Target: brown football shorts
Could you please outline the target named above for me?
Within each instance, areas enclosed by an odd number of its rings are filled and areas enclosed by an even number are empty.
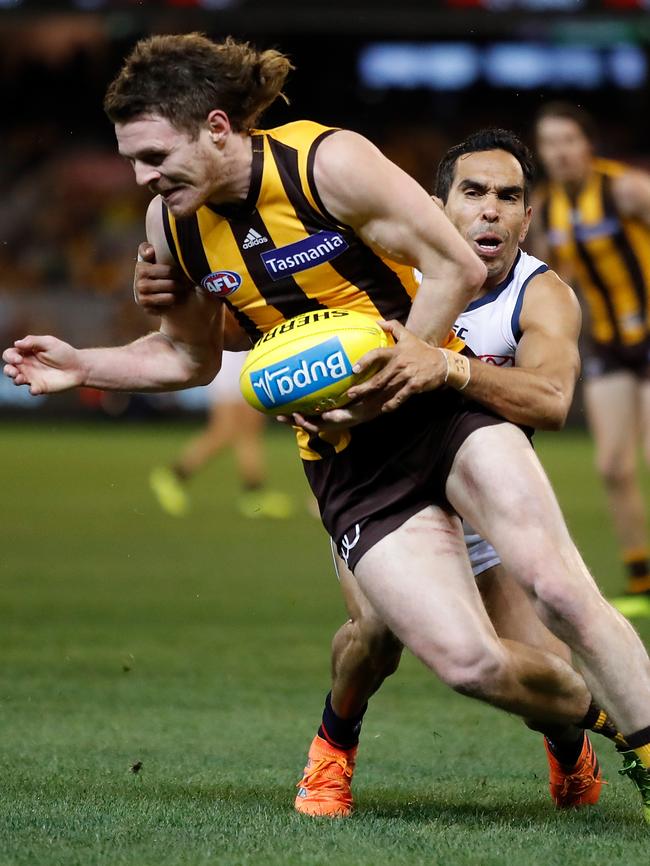
[[[422,509],[433,504],[451,510],[445,494],[446,481],[456,454],[467,437],[478,428],[504,423],[504,419],[463,398],[461,394],[450,388],[413,396],[397,410],[353,428],[350,444],[341,451],[313,461],[303,460],[305,473],[318,502],[324,527],[336,544],[338,552],[351,570],[371,547]]]

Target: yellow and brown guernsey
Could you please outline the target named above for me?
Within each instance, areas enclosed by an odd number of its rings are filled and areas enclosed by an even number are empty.
[[[552,253],[553,266],[574,274],[589,308],[592,338],[598,343],[632,346],[644,340],[650,333],[648,299],[650,284],[650,229],[639,220],[620,216],[612,192],[613,181],[627,170],[624,165],[610,160],[595,159],[589,179],[580,191],[572,198],[560,184],[549,183],[545,190],[541,210],[541,217]]]
[[[344,307],[377,318],[406,320],[418,286],[411,268],[380,257],[362,242],[349,226],[339,224],[323,205],[315,185],[313,169],[316,151],[322,140],[337,130],[308,121],[299,121],[270,130],[252,130],[252,179],[246,200],[237,205],[203,206],[191,217],[176,220],[162,204],[166,239],[180,266],[194,283],[223,300],[253,341],[295,316]],[[314,460],[346,447],[350,433],[315,436],[298,435],[301,457]]]

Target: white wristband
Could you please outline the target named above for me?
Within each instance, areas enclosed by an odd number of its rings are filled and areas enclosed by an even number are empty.
[[[445,357],[447,367],[444,382],[457,390],[461,391],[465,389],[469,383],[471,376],[471,369],[469,360],[466,356],[450,350],[438,347]]]

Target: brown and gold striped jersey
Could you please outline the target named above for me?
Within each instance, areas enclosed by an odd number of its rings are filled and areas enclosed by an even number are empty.
[[[237,205],[204,205],[192,216],[176,220],[162,204],[163,220],[167,241],[180,266],[194,283],[223,300],[253,341],[294,316],[338,307],[358,311],[376,318],[406,320],[417,286],[412,268],[382,258],[363,243],[349,226],[342,225],[329,213],[320,198],[314,180],[314,158],[320,142],[336,130],[308,121],[299,121],[269,130],[253,130],[251,183],[246,200]],[[309,439],[301,432],[298,439],[302,458],[315,459],[346,447],[350,433],[323,434]]]
[[[623,217],[618,211],[612,192],[613,181],[627,170],[621,163],[602,159],[594,159],[590,177],[579,192],[572,198],[560,184],[549,183],[542,192],[541,216],[551,253],[551,262],[559,271],[575,275],[578,289],[582,292],[590,313],[592,338],[599,343],[632,346],[647,338],[650,332],[648,297],[650,282],[650,229],[638,219]]]

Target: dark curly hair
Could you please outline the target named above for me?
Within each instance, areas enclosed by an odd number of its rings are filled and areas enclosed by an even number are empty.
[[[459,158],[466,154],[492,150],[503,150],[513,155],[521,166],[524,178],[524,205],[528,205],[531,189],[535,174],[534,161],[531,153],[527,146],[511,131],[499,128],[487,128],[474,133],[448,150],[442,158],[438,167],[435,183],[435,193],[442,201],[446,202],[454,179],[456,163]]]

